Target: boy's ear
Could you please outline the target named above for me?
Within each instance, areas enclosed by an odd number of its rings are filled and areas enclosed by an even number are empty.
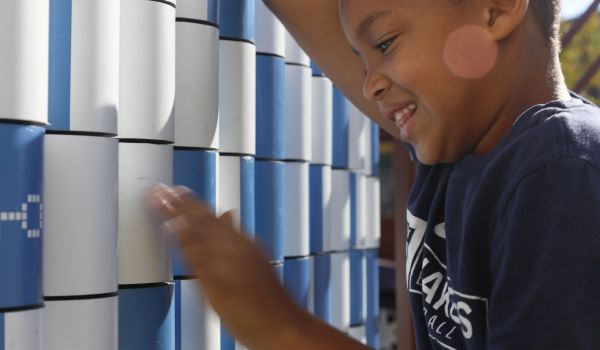
[[[522,22],[526,15],[529,7],[529,0],[485,0],[488,4],[486,15],[487,17],[487,24],[489,33],[491,34],[495,41],[499,41],[508,37]]]

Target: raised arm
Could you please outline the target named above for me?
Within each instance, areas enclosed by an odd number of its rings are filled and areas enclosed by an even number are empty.
[[[363,72],[363,64],[358,56],[353,53],[340,24],[338,5],[338,0],[264,0],[264,2],[279,19],[304,50],[318,66],[351,101],[355,105],[364,113],[392,135],[396,133],[394,125],[389,121],[384,121],[375,103],[366,99],[362,91],[364,77]]]

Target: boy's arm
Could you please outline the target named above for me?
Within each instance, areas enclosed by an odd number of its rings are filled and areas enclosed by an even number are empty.
[[[556,160],[524,178],[514,192],[507,206],[505,215],[500,220],[491,242],[490,268],[492,276],[488,315],[489,326],[486,349],[581,349],[600,348],[600,334],[597,329],[600,322],[600,275],[598,271],[600,264],[600,172],[592,165],[581,159]]]
[[[338,13],[338,0],[264,0],[264,2],[279,19],[303,49],[317,65],[351,101],[355,105],[366,115],[372,119],[393,136],[396,132],[391,122],[383,120],[376,103],[368,100],[363,96],[364,65],[359,57],[354,54],[342,30]]]
[[[273,268],[257,245],[246,235],[236,229],[233,224],[230,213],[218,218],[187,189],[159,186],[148,193],[148,203],[158,216],[162,217],[166,230],[175,236],[177,244],[187,265],[193,275],[198,278],[204,295],[234,336],[251,349],[264,350],[291,350],[332,349],[365,350],[367,347],[319,320],[300,308],[285,291],[278,279]]]

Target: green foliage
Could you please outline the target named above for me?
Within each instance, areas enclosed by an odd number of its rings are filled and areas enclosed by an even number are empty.
[[[563,51],[561,55],[562,68],[565,75],[566,81],[569,87],[572,89],[597,58],[600,57],[600,13],[596,13],[588,21],[567,47]],[[590,84],[581,94],[600,106],[600,70],[595,75]],[[572,24],[572,21],[565,21],[562,26],[563,36]]]

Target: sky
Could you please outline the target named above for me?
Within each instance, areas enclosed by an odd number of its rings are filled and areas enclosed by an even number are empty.
[[[562,17],[566,19],[570,19],[576,17],[584,12],[594,0],[562,0]]]

